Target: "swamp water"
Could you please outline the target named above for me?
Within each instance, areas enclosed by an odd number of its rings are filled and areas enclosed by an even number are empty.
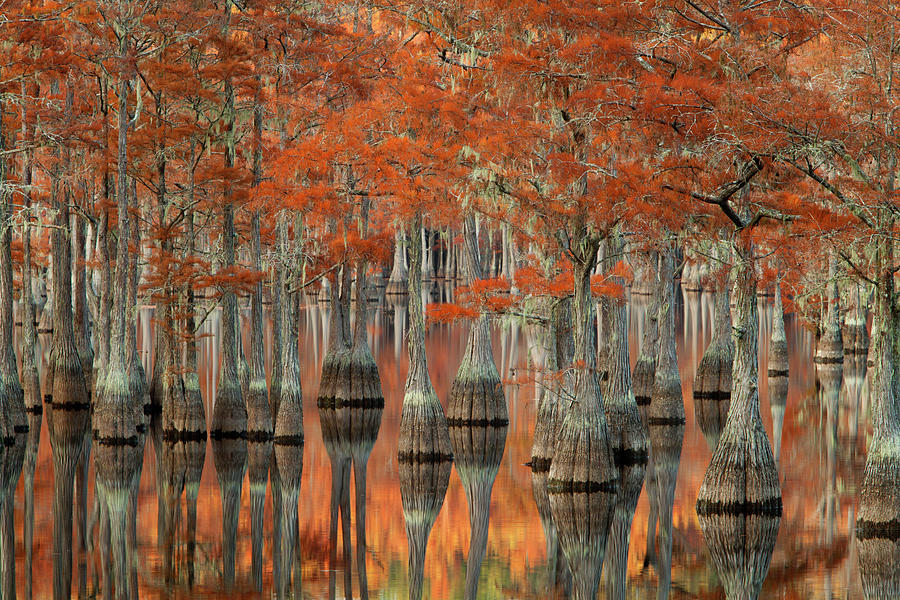
[[[862,479],[869,424],[865,360],[847,360],[843,367],[815,367],[813,337],[790,316],[786,319],[790,374],[786,403],[770,402],[766,359],[772,316],[771,298],[760,298],[760,411],[779,463],[784,512],[779,523],[753,517],[721,525],[721,537],[707,541],[694,505],[711,454],[709,426],[699,423],[692,392],[696,367],[713,331],[714,295],[680,292],[675,322],[686,419],[672,507],[659,506],[661,518],[672,515],[671,561],[654,550],[648,562],[648,531],[658,531],[664,525],[652,526],[646,488],[642,489],[630,531],[625,598],[725,598],[723,583],[750,571],[772,552],[760,598],[862,598],[862,577],[900,578],[897,547],[878,550],[874,574],[860,573],[860,556],[873,554],[854,534],[856,494]],[[272,597],[279,588],[275,573],[283,570],[279,509],[273,510],[273,487],[265,463],[272,450],[229,440],[173,446],[155,438],[152,423],[144,444],[135,512],[125,516],[133,529],[122,536],[132,598]],[[337,477],[344,501],[332,506],[332,467],[346,471],[355,444],[373,441],[347,438],[323,440],[323,427],[315,400],[328,333],[328,305],[308,301],[300,318],[305,443],[300,474],[296,551],[292,556],[295,592],[302,589],[302,598],[361,597],[360,580],[373,598],[407,598],[410,570],[397,449],[407,359],[405,297],[373,303],[368,338],[381,375],[385,404],[367,466],[363,558],[357,556],[357,491],[349,476]],[[496,436],[472,437],[467,448],[464,487],[457,463],[431,531],[424,564],[423,598],[465,598],[471,535],[466,488],[485,495],[484,482],[494,472],[487,545],[477,583],[477,598],[563,598],[569,581],[557,544],[545,537],[558,529],[537,508],[529,466],[540,383],[530,353],[540,346],[531,327],[519,321],[494,322],[493,356],[502,377],[510,415],[500,464],[485,465],[488,476],[479,480],[477,457],[494,464],[500,453]],[[38,445],[34,435],[18,437],[16,446],[3,451],[7,541],[11,528],[15,547],[15,586],[19,598],[58,598],[67,591],[55,575],[67,554],[54,555],[54,461],[51,453],[50,410],[29,420],[42,426]],[[104,553],[110,552],[96,507],[93,464],[87,475],[86,500],[76,490],[72,546],[71,597],[104,597]],[[425,340],[431,378],[445,409],[450,387],[465,348],[469,324],[429,325]],[[200,339],[200,378],[207,419],[212,413],[218,359],[219,313],[212,313]],[[636,296],[628,308],[631,364],[636,360],[647,302]],[[140,347],[146,371],[151,372],[152,309],[141,310]],[[606,531],[589,531],[609,517],[565,524],[584,536],[606,537]],[[353,515],[346,527],[331,523],[341,504]],[[40,335],[40,355],[46,365],[49,336]],[[33,468],[33,503],[26,493],[26,475]],[[606,598],[609,573],[604,568],[599,597]],[[32,543],[26,544],[26,523],[33,511]],[[659,573],[660,565],[671,564],[671,573]],[[196,496],[196,514],[186,498]],[[343,540],[351,541],[347,553],[342,550]]]

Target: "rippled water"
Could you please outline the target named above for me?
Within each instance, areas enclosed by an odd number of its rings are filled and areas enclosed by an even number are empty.
[[[862,477],[868,426],[868,392],[864,374],[846,368],[842,378],[817,377],[812,361],[814,338],[789,317],[786,324],[790,359],[790,383],[781,436],[779,465],[785,509],[761,598],[862,598],[853,524],[857,490]],[[260,582],[253,574],[250,476],[244,475],[238,518],[232,585],[223,540],[223,505],[211,445],[207,446],[199,489],[195,547],[191,558],[187,542],[187,513],[183,498],[167,502],[165,466],[160,457],[165,445],[149,436],[145,446],[138,498],[134,548],[128,547],[141,597],[271,597],[273,593],[272,486],[266,490]],[[493,488],[487,549],[480,575],[478,598],[521,598],[554,597],[544,532],[532,494],[532,473],[528,466],[536,408],[537,382],[529,364],[529,349],[535,345],[533,334],[522,322],[506,321],[494,324],[493,352],[505,384],[510,420],[503,459]],[[368,465],[365,568],[371,597],[407,597],[408,559],[396,457],[404,380],[406,375],[405,308],[382,301],[372,316],[370,343],[380,371],[386,403],[380,428]],[[691,389],[696,366],[712,334],[713,297],[687,293],[678,307],[678,355],[687,420],[672,513],[674,531],[669,598],[717,598],[725,596],[693,508],[711,450],[695,418]],[[344,597],[346,562],[328,560],[337,530],[330,530],[331,463],[325,447],[315,400],[328,326],[327,305],[307,304],[301,322],[301,353],[306,437],[299,502],[300,570],[304,598]],[[28,565],[33,577],[33,597],[46,598],[53,596],[53,463],[46,421],[44,417],[34,476],[34,560],[26,564],[24,478],[20,478],[13,499],[18,597],[25,597]],[[470,531],[465,492],[455,467],[446,496],[428,542],[424,589],[426,598],[463,598]],[[432,381],[444,405],[465,346],[468,324],[429,326],[426,344]],[[631,528],[627,573],[630,599],[657,596],[660,577],[654,565],[647,565],[648,501],[643,490]],[[72,595],[103,596],[99,528],[93,526],[85,555],[78,542],[79,510],[75,511]],[[201,383],[209,417],[214,390],[218,323],[213,314],[201,345]],[[635,299],[629,309],[632,363],[636,358],[644,307]],[[771,325],[771,300],[762,298],[760,372],[766,374],[766,346]],[[151,309],[141,312],[140,338],[145,368],[150,369]],[[765,375],[760,380],[761,413],[771,440],[775,441]],[[92,468],[88,480],[87,520],[97,521]],[[352,561],[352,598],[360,597],[357,561]],[[352,556],[356,556],[356,506],[351,502],[354,523]],[[47,359],[49,336],[41,336],[43,359]],[[163,535],[166,519],[175,524],[169,535]],[[166,563],[174,565],[167,578]]]

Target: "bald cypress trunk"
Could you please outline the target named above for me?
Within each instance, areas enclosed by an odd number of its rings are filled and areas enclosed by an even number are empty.
[[[883,210],[879,217],[881,228],[876,244],[874,265],[876,274],[875,316],[870,352],[874,362],[872,370],[872,437],[867,454],[864,478],[859,494],[859,510],[857,520],[857,538],[872,550],[886,539],[896,541],[900,519],[900,409],[897,390],[900,386],[900,371],[897,360],[900,353],[900,311],[898,307],[893,274],[894,246],[891,233],[894,219]],[[866,587],[875,590],[875,585],[870,583]]]
[[[822,335],[817,346],[814,362],[821,364],[841,363],[843,359],[843,342],[840,324],[840,297],[837,282],[837,260],[833,255],[829,255],[828,262],[828,280],[826,284],[827,292],[827,307]]]
[[[732,383],[732,369],[734,357],[734,347],[731,334],[730,296],[727,281],[717,288],[715,307],[715,329],[712,340],[704,353],[698,366],[694,382],[694,407],[697,420],[711,450],[715,448],[726,420],[730,403]],[[720,258],[727,263],[727,252],[721,252]]]
[[[35,307],[33,293],[33,262],[31,241],[32,205],[31,189],[33,170],[33,159],[31,151],[26,151],[23,178],[24,189],[23,204],[25,219],[22,236],[23,243],[22,298],[23,313],[22,320],[22,384],[25,408],[30,414],[40,414],[42,410],[40,381],[35,350],[37,339]],[[25,108],[27,103],[23,103],[22,114],[23,140],[30,141],[32,137]],[[26,87],[23,80],[22,87],[24,97]]]
[[[407,540],[409,545],[409,596],[411,600],[418,600],[422,596],[425,552],[430,531],[442,506],[447,489],[453,457],[446,417],[429,378],[425,348],[425,329],[422,298],[422,256],[420,244],[411,244],[408,283],[408,300],[410,324],[408,338],[409,366],[406,382],[401,417],[398,458],[400,465],[400,482]],[[417,212],[411,230],[420,231],[422,224],[421,212]]]
[[[395,239],[392,270],[389,277],[385,293],[390,294],[403,294],[407,292],[409,273],[406,262],[406,248],[407,242],[401,228],[395,234]]]
[[[721,439],[716,447],[699,493],[697,508],[699,514],[756,514],[780,516],[782,507],[780,486],[774,458],[760,415],[758,389],[758,311],[756,299],[756,274],[752,247],[740,243],[736,249],[733,270],[734,291],[733,336],[735,351],[731,405]]]
[[[7,167],[5,158],[0,155],[0,180],[3,184],[3,188],[0,192],[0,444],[11,444],[16,434],[27,431],[28,425],[26,420],[24,394],[19,378],[13,341],[14,318],[13,313],[13,269],[11,248],[13,207],[10,201],[10,193],[7,186]],[[2,111],[0,109],[0,152],[6,149],[6,135],[3,128]]]
[[[222,296],[222,363],[220,368],[218,388],[214,406],[210,434],[215,439],[247,436],[248,418],[238,377],[238,363],[239,343],[237,321],[237,296],[232,284],[225,284]],[[227,178],[223,189],[222,234],[224,250],[224,269],[231,269],[235,267],[236,251],[236,237],[234,225],[233,183]],[[235,93],[229,76],[225,78],[225,103],[223,113],[225,136],[224,145],[224,169],[229,172],[233,169],[235,157]],[[228,37],[232,1],[225,2],[225,24],[222,35]]]
[[[73,303],[74,331],[78,350],[89,394],[91,393],[92,387],[94,354],[91,342],[89,315],[87,304],[86,271],[86,224],[84,219],[77,214],[73,220],[72,252],[73,256],[72,264],[73,274]]]
[[[92,417],[93,438],[102,444],[136,443],[139,428],[143,423],[141,399],[134,394],[131,361],[132,357],[127,344],[128,317],[133,314],[134,305],[129,302],[132,282],[128,242],[131,231],[127,183],[127,131],[129,127],[128,110],[128,81],[123,74],[118,83],[118,106],[117,234],[115,277],[112,287],[113,292],[112,313],[109,359],[105,375],[100,383]],[[120,45],[120,56],[127,57],[127,36],[123,36]]]
[[[586,234],[579,242],[574,264],[574,292],[573,303],[575,394],[573,405],[567,410],[559,435],[550,471],[550,494],[557,492],[583,490],[602,491],[614,491],[616,474],[606,419],[603,412],[599,381],[596,370],[596,358],[590,280],[596,262],[599,239]]]
[[[645,271],[645,276],[653,281],[642,283],[647,289],[652,284],[655,291],[651,296],[646,313],[646,321],[638,359],[632,372],[632,378],[636,402],[641,413],[642,420],[646,426],[647,414],[650,404],[654,379],[659,356],[659,291],[658,256],[655,252],[650,254],[649,263],[653,266]]]
[[[273,434],[272,414],[270,409],[266,381],[263,330],[262,297],[262,280],[255,285],[251,299],[251,365],[248,395],[246,401],[249,433],[252,438],[269,439]],[[260,215],[256,210],[252,216],[251,230],[253,269],[260,272],[261,265]]]

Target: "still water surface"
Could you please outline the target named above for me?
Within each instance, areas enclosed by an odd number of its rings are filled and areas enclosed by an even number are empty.
[[[781,432],[779,465],[784,501],[784,512],[762,598],[862,598],[853,527],[856,492],[862,478],[869,419],[867,383],[863,373],[845,371],[836,404],[826,397],[835,378],[818,379],[812,360],[815,339],[790,316],[786,321],[790,363],[790,384]],[[156,446],[150,437],[146,442],[138,498],[135,561],[140,597],[273,597],[272,489],[266,491],[261,581],[256,581],[252,567],[250,482],[244,475],[236,542],[234,584],[226,591],[223,536],[223,505],[211,449],[208,445],[200,484],[192,583],[189,576],[184,503],[165,503]],[[532,330],[522,322],[494,323],[493,356],[504,379],[510,420],[504,455],[493,487],[487,550],[480,576],[479,598],[551,598],[545,536],[533,497],[530,455],[538,389],[529,351],[537,345]],[[366,572],[372,598],[406,598],[408,579],[407,547],[396,459],[403,388],[407,368],[405,305],[382,300],[370,318],[370,343],[381,374],[385,404],[380,430],[368,463]],[[673,508],[673,542],[670,598],[725,598],[693,507],[711,451],[693,413],[692,384],[696,366],[712,334],[714,298],[708,294],[684,293],[677,311],[678,353],[687,421]],[[331,465],[322,437],[316,402],[318,382],[328,329],[328,305],[309,302],[302,313],[300,343],[303,381],[305,444],[299,504],[299,530],[303,598],[327,598],[333,590],[343,599],[345,566],[330,567],[330,515]],[[470,531],[465,492],[455,468],[443,505],[430,536],[425,567],[425,598],[463,598]],[[45,417],[34,478],[33,598],[52,598],[53,464]],[[426,341],[431,379],[444,406],[466,343],[468,324],[430,325]],[[648,501],[643,491],[632,523],[628,567],[629,598],[657,597],[660,578],[653,564],[647,566]],[[96,529],[85,557],[74,544],[72,594],[103,595],[95,586],[101,575]],[[201,349],[201,385],[209,419],[218,363],[218,324],[215,314],[205,326]],[[773,443],[773,416],[768,400],[765,357],[772,319],[771,300],[761,298],[760,399],[764,423]],[[26,564],[23,531],[25,492],[21,479],[15,491],[16,577],[19,597],[25,597]],[[629,308],[632,363],[636,360],[645,307],[637,297]],[[152,309],[141,311],[140,345],[146,370],[151,366]],[[162,536],[161,523],[169,517],[177,524],[173,537]],[[166,582],[165,558],[172,552],[175,580]],[[357,567],[353,564],[353,598],[360,597]],[[40,336],[44,361],[49,351],[49,336]],[[88,513],[92,513],[94,485],[90,474]]]

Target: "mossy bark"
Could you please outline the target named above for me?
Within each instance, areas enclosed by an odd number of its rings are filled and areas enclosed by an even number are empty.
[[[570,299],[560,299],[549,304],[545,311],[546,317],[542,326],[541,336],[543,363],[535,366],[539,371],[539,382],[540,392],[531,455],[531,466],[533,473],[548,473],[555,450],[559,428],[563,421],[567,397],[575,396],[572,377],[560,370],[569,363],[561,363],[560,350],[560,323],[570,320]]]
[[[659,287],[657,266],[658,262],[658,255],[653,253],[649,261],[653,268],[647,270],[656,291],[652,296],[646,311],[646,320],[638,359],[632,372],[632,377],[635,399],[645,425],[650,404],[657,365],[659,357]]]
[[[410,325],[408,339],[409,365],[402,408],[398,452],[401,494],[409,552],[409,596],[411,600],[418,600],[422,596],[425,554],[429,534],[443,503],[448,484],[453,457],[446,417],[429,378],[425,348],[425,329],[422,299],[422,258],[420,244],[412,244],[410,250],[410,266],[408,278],[408,298]],[[412,231],[418,231],[423,224],[420,211],[414,219]]]
[[[238,373],[238,354],[240,350],[237,322],[238,316],[236,290],[230,285],[225,285],[223,291],[221,303],[222,309],[222,346],[223,356],[219,374],[219,381],[213,411],[210,435],[215,439],[245,437],[247,432],[248,422],[247,411],[243,400]],[[236,259],[236,236],[234,222],[234,204],[232,182],[226,180],[223,191],[222,224],[222,234],[224,250],[224,269],[234,268]],[[230,77],[226,77],[224,85],[225,99],[223,114],[225,136],[224,167],[227,172],[234,168],[235,154],[235,93]],[[228,0],[225,4],[226,21],[222,36],[228,39],[231,4]]]
[[[92,417],[92,428],[95,441],[111,445],[123,443],[135,444],[139,428],[143,424],[142,405],[140,397],[135,395],[132,383],[137,380],[133,368],[133,353],[129,353],[126,337],[130,318],[133,314],[134,304],[129,302],[133,282],[128,244],[131,234],[127,180],[127,131],[129,127],[127,98],[128,82],[123,75],[118,82],[118,163],[116,196],[117,216],[117,237],[115,275],[111,286],[114,294],[112,301],[109,361],[98,385]],[[128,52],[126,36],[122,36],[120,43],[120,55],[125,56]]]
[[[19,378],[13,339],[14,320],[13,311],[13,269],[11,248],[12,230],[12,206],[4,184],[4,190],[0,192],[0,445],[11,445],[17,433],[26,433],[28,425],[26,416],[24,391]],[[4,159],[0,158],[0,181],[6,181],[6,164]],[[0,151],[5,146],[2,126],[2,115],[0,115]]]

